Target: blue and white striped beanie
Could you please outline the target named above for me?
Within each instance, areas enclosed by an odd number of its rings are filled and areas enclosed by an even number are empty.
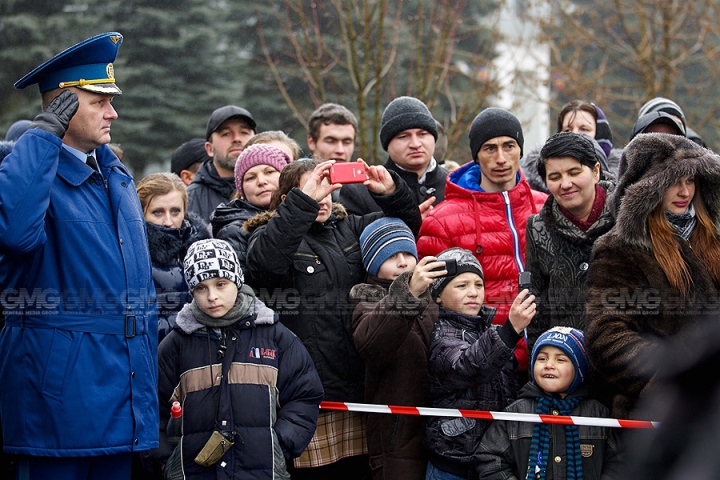
[[[390,217],[384,217],[373,222],[365,228],[360,236],[360,244],[364,268],[370,275],[377,276],[380,268],[385,261],[397,253],[401,252],[412,254],[417,261],[417,250],[413,233],[401,219]]]
[[[575,377],[573,382],[568,389],[566,393],[571,393],[575,391],[586,378],[589,365],[585,349],[584,338],[584,331],[568,327],[554,327],[542,333],[533,347],[529,372],[533,381],[534,379],[534,367],[540,349],[545,346],[552,346],[557,348],[564,352],[570,358],[575,370]]]

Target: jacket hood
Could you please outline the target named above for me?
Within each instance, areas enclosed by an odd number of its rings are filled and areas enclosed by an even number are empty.
[[[184,218],[183,225],[179,228],[171,228],[146,222],[150,254],[152,262],[155,264],[164,266],[171,265],[178,261],[182,262],[189,246],[199,240],[210,238],[207,226],[203,220],[193,212],[187,211]]]
[[[666,190],[684,176],[694,175],[696,180],[696,194],[700,194],[717,229],[720,225],[720,156],[684,137],[669,134],[652,133],[637,135],[623,151],[623,159],[627,167],[610,199],[612,211],[616,213],[617,219],[613,232],[629,244],[651,251],[651,243],[647,227],[647,219],[651,212],[661,204]]]
[[[272,217],[276,216],[276,210],[272,210],[259,213],[246,221],[244,224],[244,229],[249,232],[252,232],[256,229],[268,223]],[[331,216],[326,223],[339,220],[346,218],[348,214],[343,205],[339,203],[333,203]]]
[[[218,206],[212,214],[210,220],[212,227],[212,231],[216,233],[229,224],[236,221],[245,221],[260,213],[265,212],[267,209],[255,205],[243,199],[235,199],[227,204],[223,203]]]
[[[527,152],[525,156],[521,161],[521,168],[531,188],[544,193],[550,193],[545,183],[539,174],[538,170],[538,166],[540,159],[541,146],[536,146]]]

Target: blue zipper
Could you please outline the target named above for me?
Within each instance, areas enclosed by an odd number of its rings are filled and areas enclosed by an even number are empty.
[[[509,196],[507,191],[501,192],[505,202],[505,206],[507,221],[513,237],[514,256],[519,272],[524,272],[524,264],[521,255],[519,237],[517,229],[513,219]]]

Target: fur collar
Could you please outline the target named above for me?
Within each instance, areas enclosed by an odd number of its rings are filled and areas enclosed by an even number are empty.
[[[178,261],[182,262],[189,246],[199,240],[210,238],[207,226],[203,220],[193,212],[186,212],[185,218],[183,224],[180,228],[170,228],[146,222],[149,247],[152,263],[158,265],[164,266],[173,265]]]
[[[273,210],[260,213],[249,219],[245,222],[243,227],[246,231],[251,232],[260,227],[267,224],[270,220],[270,219],[276,215],[277,211]],[[339,203],[332,203],[332,212],[330,218],[325,222],[326,224],[332,222],[344,219],[348,216],[348,214],[344,206]]]
[[[666,134],[652,133],[637,135],[623,151],[623,161],[627,166],[610,200],[610,204],[617,217],[616,224],[612,232],[628,244],[650,251],[652,246],[647,228],[647,217],[661,202],[667,189],[679,179],[688,175],[695,175],[697,190],[701,195],[717,231],[720,226],[720,156],[684,137]]]

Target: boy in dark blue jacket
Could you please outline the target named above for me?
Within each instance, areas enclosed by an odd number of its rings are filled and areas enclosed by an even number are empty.
[[[253,295],[252,289],[243,285],[243,276],[234,249],[224,240],[210,239],[197,242],[190,247],[184,262],[184,274],[194,299],[178,315],[175,328],[159,345],[159,396],[161,408],[161,456],[169,459],[165,466],[165,478],[228,479],[232,478],[287,479],[286,461],[299,455],[306,447],[315,431],[319,404],[323,396],[322,385],[309,354],[297,337],[277,321],[277,316]],[[172,401],[179,401],[183,407],[181,440],[174,451],[164,432]],[[205,459],[201,452],[211,450],[213,446],[219,449],[219,455]]]

